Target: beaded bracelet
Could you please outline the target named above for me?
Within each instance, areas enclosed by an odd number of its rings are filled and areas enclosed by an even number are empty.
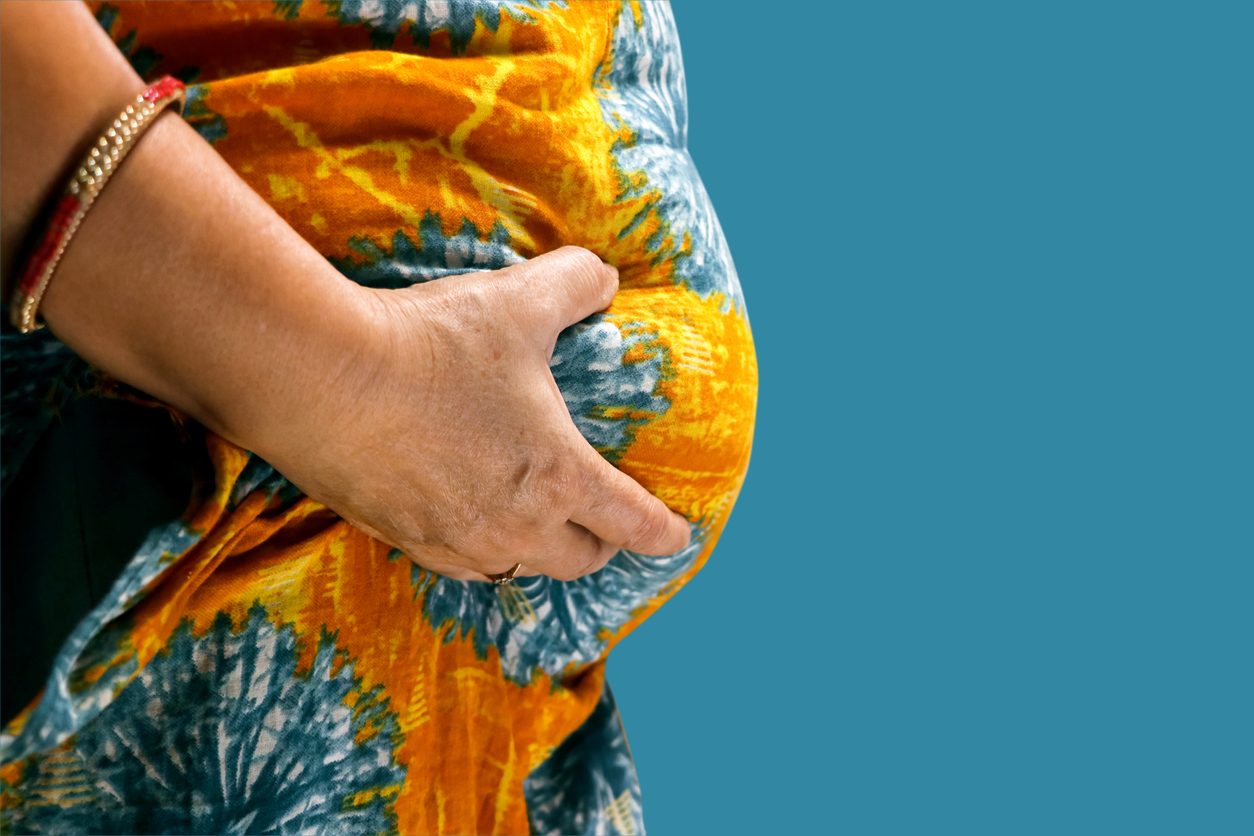
[[[177,102],[180,113],[185,93],[183,83],[167,75],[145,89],[112,123],[91,149],[55,206],[48,228],[23,269],[14,291],[10,307],[11,322],[21,333],[29,333],[43,326],[37,316],[38,308],[56,267],[84,217],[110,177],[146,129],[167,106]]]

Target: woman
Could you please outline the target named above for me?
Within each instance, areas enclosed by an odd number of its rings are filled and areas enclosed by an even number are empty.
[[[281,2],[4,7],[4,238],[6,266],[84,145],[147,80],[169,73],[190,84],[182,118],[160,115],[113,177],[67,249],[40,307],[47,331],[5,335],[6,363],[21,375],[6,401],[74,375],[72,351],[132,401],[149,396],[192,429],[185,458],[207,463],[185,515],[152,528],[107,592],[60,647],[42,694],[5,729],[2,767],[4,818],[15,831],[633,832],[642,828],[635,774],[604,674],[605,654],[703,565],[725,523],[748,464],[757,373],[738,283],[712,208],[686,153],[682,68],[670,10],[661,4],[512,2],[380,3],[286,0]],[[6,421],[6,472],[32,443]]]

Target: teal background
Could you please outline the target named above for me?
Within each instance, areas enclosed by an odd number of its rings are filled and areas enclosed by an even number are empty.
[[[688,78],[691,150],[724,225],[746,292],[762,369],[758,427],[750,476],[722,542],[706,570],[614,653],[609,670],[643,782],[646,821],[652,834],[830,832],[856,834],[1254,833],[1254,745],[1251,336],[1254,226],[1253,7],[1250,3],[679,3],[675,4]]]

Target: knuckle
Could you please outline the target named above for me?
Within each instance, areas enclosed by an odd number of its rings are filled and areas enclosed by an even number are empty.
[[[611,277],[609,271],[605,267],[600,257],[588,250],[574,246],[562,248],[569,251],[563,255],[565,263],[573,278],[579,286],[592,290],[603,291],[611,284]]]
[[[557,580],[573,581],[593,573],[600,569],[602,565],[599,555],[593,550],[586,554],[581,554],[577,558],[573,558],[550,576]]]
[[[502,284],[483,281],[465,283],[463,292],[454,304],[450,304],[444,314],[461,328],[476,328],[486,319],[491,319],[491,311],[499,307],[499,300],[506,287]]]
[[[546,284],[540,285],[540,291],[526,296],[526,307],[529,311],[531,316],[546,323],[560,319],[565,309],[564,301],[559,298],[559,289],[556,285]]]
[[[545,519],[552,517],[564,506],[573,486],[573,480],[570,466],[558,456],[536,456],[526,459],[518,465],[511,481],[515,504],[528,518]]]
[[[616,557],[620,550],[616,544],[602,541],[598,545],[598,555],[602,568]]]
[[[603,569],[616,552],[617,550],[605,547],[593,536],[589,534],[587,549],[587,559],[581,571],[581,576],[595,573]]]
[[[568,463],[558,460],[550,469],[546,476],[541,498],[544,511],[555,516],[566,517],[566,508],[570,504],[568,500],[572,493],[575,480]]]
[[[631,528],[631,536],[630,545],[637,549],[647,549],[660,543],[666,528],[664,519],[658,514],[646,509],[642,509],[640,517]]]
[[[609,559],[598,547],[591,547],[588,559],[581,571],[581,576],[595,573],[604,568]]]
[[[443,280],[425,286],[430,288],[430,321],[455,335],[477,335],[496,321],[502,308],[509,308],[502,302],[508,297],[522,292],[512,281],[491,280],[484,272],[454,277],[461,280],[456,282]]]
[[[559,531],[546,530],[534,545],[540,549],[530,561],[524,557],[518,558],[526,565],[531,565],[555,580],[572,581],[597,571],[605,564],[601,541],[593,534],[576,526],[572,528],[567,522],[563,522]]]
[[[585,248],[574,245],[565,245],[558,250],[565,262],[569,264],[572,269],[586,271],[590,273],[600,272],[601,259],[593,252]]]

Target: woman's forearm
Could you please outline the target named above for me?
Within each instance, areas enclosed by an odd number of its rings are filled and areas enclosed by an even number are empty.
[[[108,183],[71,242],[44,297],[40,312],[56,335],[87,360],[120,379],[178,407],[220,433],[246,446],[265,446],[261,430],[277,416],[249,414],[259,392],[267,393],[265,408],[302,401],[288,364],[315,362],[320,369],[333,369],[357,336],[356,286],[340,275],[266,204],[191,127],[170,112],[159,117]],[[3,4],[4,102],[3,210],[6,265],[18,238],[30,234],[31,219],[63,185],[62,176],[143,84],[84,7],[77,3]],[[56,45],[69,42],[76,48],[60,51]]]
[[[150,129],[108,184],[69,248],[46,295],[42,309],[51,330],[86,359],[131,384],[182,409],[239,444],[262,451],[269,440],[261,434],[285,416],[274,411],[286,404],[303,409],[309,377],[301,372],[313,367],[329,377],[363,340],[359,288],[337,272],[240,179],[194,130],[168,112]]]

